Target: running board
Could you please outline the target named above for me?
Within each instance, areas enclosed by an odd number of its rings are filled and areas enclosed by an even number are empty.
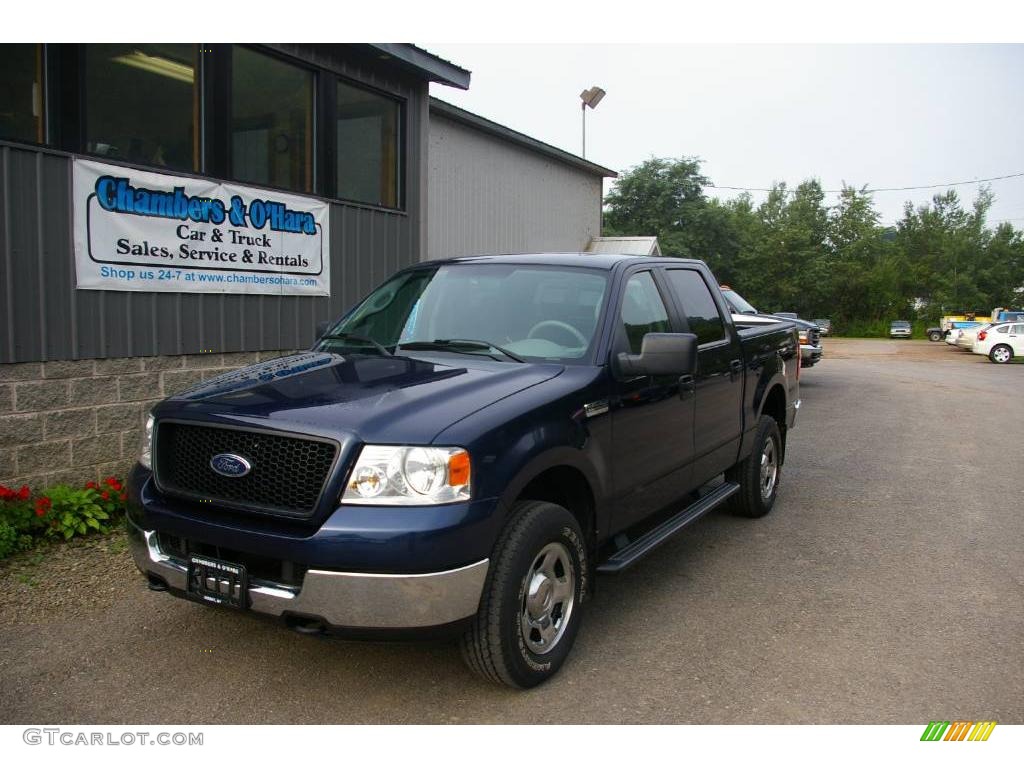
[[[725,482],[680,512],[614,553],[610,558],[598,565],[596,572],[606,574],[616,574],[631,566],[679,531],[721,504],[739,490],[739,485],[732,482]]]

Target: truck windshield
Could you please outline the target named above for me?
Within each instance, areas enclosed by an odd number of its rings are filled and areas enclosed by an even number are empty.
[[[722,289],[722,293],[733,312],[739,314],[758,314],[757,310],[737,293],[731,289]]]
[[[570,361],[583,359],[591,348],[606,292],[607,278],[603,271],[578,268],[531,265],[468,263],[421,268],[403,272],[379,287],[322,338],[317,348],[328,351],[355,350],[379,355],[378,345],[389,352],[402,354],[401,347],[460,355],[473,354],[505,360],[531,360]]]

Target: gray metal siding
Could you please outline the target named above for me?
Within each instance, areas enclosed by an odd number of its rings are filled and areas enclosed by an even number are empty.
[[[400,84],[369,72],[348,69],[345,73],[401,95],[406,99],[405,213],[332,202],[330,216],[331,297],[311,297],[223,294],[152,293],[76,290],[72,224],[71,181],[72,158],[66,154],[0,143],[0,324],[0,363],[69,359],[181,354],[302,348],[312,343],[316,323],[337,316],[398,268],[416,263],[422,256],[422,180],[427,159],[422,139],[427,107],[427,84]],[[307,52],[307,59],[340,70],[340,63]]]
[[[553,251],[583,251],[592,236],[600,235],[602,178],[457,122],[431,114],[429,146],[427,258],[439,258],[478,254]]]

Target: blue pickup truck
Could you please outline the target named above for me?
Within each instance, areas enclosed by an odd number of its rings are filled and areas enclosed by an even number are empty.
[[[153,409],[138,463],[130,477],[129,527],[133,558],[153,589],[198,602],[274,616],[302,633],[334,632],[360,638],[456,635],[468,666],[489,680],[521,688],[533,687],[558,671],[570,651],[597,574],[619,572],[716,506],[727,505],[740,515],[758,517],[770,512],[777,495],[788,436],[798,409],[799,343],[793,325],[783,323],[737,330],[711,271],[700,261],[586,254],[542,254],[464,258],[423,263],[393,276],[319,336],[312,349],[224,374],[165,400]]]

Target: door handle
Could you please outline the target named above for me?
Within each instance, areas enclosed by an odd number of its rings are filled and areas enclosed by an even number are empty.
[[[737,376],[741,375],[743,368],[743,362],[740,360],[734,360],[729,363],[730,373],[730,381],[735,381]]]
[[[695,381],[694,376],[688,374],[680,377],[678,381],[680,399],[686,399],[695,392]]]

